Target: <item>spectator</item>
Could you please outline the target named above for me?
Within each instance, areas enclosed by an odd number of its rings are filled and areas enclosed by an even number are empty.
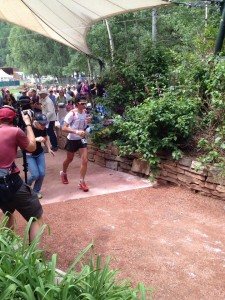
[[[53,88],[53,94],[55,97],[56,100],[59,94],[57,88],[55,88],[57,87]]]
[[[0,109],[3,105],[3,100],[4,100],[2,96],[0,94]]]
[[[27,94],[27,90],[25,89],[24,88],[21,92],[22,96],[19,98],[19,102],[22,110],[32,109],[31,104],[31,100],[29,96]]]
[[[10,94],[5,94],[5,96],[3,100],[3,105],[6,105],[14,107],[13,102],[10,96]]]
[[[52,145],[51,150],[56,151],[58,150],[57,140],[54,129],[55,125],[56,115],[54,106],[52,101],[48,96],[48,90],[46,89],[42,89],[44,90],[39,91],[40,99],[40,101],[42,105],[42,113],[46,115],[48,122],[47,134],[48,134],[50,139],[51,145]]]
[[[49,97],[52,101],[56,112],[56,98],[53,92],[53,90],[51,87],[49,90]]]
[[[5,96],[8,95],[10,96],[11,102],[13,107],[16,108],[16,100],[13,94],[7,89],[6,88],[5,95]]]
[[[41,105],[39,101],[40,100],[35,89],[32,89],[31,92],[31,106],[35,114],[36,113],[41,112],[42,108],[41,110]]]
[[[17,95],[16,93],[16,100],[19,101],[19,99],[22,95],[22,92],[20,90]]]
[[[74,110],[74,105],[73,100],[69,100],[67,105],[66,106],[66,111],[68,112],[72,110],[73,108]]]
[[[90,93],[90,88],[87,80],[86,79],[82,85],[80,92],[80,94],[86,97],[86,99],[89,97]]]
[[[103,97],[105,92],[105,90],[104,86],[102,82],[101,83],[99,79],[96,85],[96,93],[97,97]]]
[[[45,175],[46,166],[45,165],[45,160],[44,151],[42,147],[41,142],[45,144],[48,150],[48,152],[54,156],[54,152],[52,150],[51,151],[49,138],[47,134],[46,128],[47,122],[48,124],[47,118],[45,115],[39,112],[40,113],[36,113],[32,128],[35,136],[36,144],[36,150],[33,152],[28,152],[26,153],[29,172],[30,172],[30,175],[28,179],[28,183],[30,186],[34,182],[33,190],[37,193],[39,199],[43,198],[41,193],[40,193],[42,185]]]
[[[61,121],[65,116],[67,113],[66,109],[67,101],[67,100],[64,93],[63,89],[62,88],[59,92],[59,95],[56,100],[56,106],[57,110],[56,108],[58,115],[58,121],[61,122]]]
[[[77,93],[80,94],[82,86],[82,81],[81,80],[77,80],[79,81],[76,83],[78,83],[76,87]]]
[[[89,86],[90,90],[90,92],[93,98],[97,97],[96,96],[96,83],[95,85],[94,80],[91,80],[91,82]]]

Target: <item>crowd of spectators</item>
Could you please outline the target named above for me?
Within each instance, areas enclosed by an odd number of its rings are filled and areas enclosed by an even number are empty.
[[[33,110],[34,114],[41,112],[48,115],[49,128],[47,129],[50,139],[52,147],[52,150],[57,151],[58,146],[57,145],[55,136],[54,131],[55,121],[57,121],[62,125],[65,117],[68,112],[75,108],[75,100],[77,95],[85,96],[87,102],[91,107],[95,107],[95,98],[99,97],[103,97],[106,93],[104,86],[99,80],[96,82],[92,79],[89,84],[88,80],[78,80],[77,85],[73,85],[59,86],[55,85],[51,86],[41,85],[38,84],[34,87],[27,87],[20,90],[17,94],[13,94],[8,88],[2,88],[0,96],[0,107],[6,105],[14,107],[17,110],[25,110],[29,109]],[[51,116],[46,110],[46,103],[48,103],[48,107],[51,112]],[[54,109],[54,114],[52,111],[51,105],[49,105],[49,101],[52,102]],[[44,90],[44,94],[42,93]]]
[[[39,92],[43,89],[48,89],[48,96],[52,101],[54,105],[58,120],[60,121],[66,114],[69,111],[74,107],[75,102],[75,98],[77,94],[84,95],[89,103],[93,104],[95,98],[104,96],[106,92],[103,84],[99,82],[96,83],[93,79],[90,83],[86,80],[82,81],[78,79],[77,85],[57,86],[58,85],[50,86],[43,86],[38,84],[36,87],[28,88],[24,88],[19,91],[17,95],[13,95],[8,88],[2,88],[0,96],[0,108],[4,105],[8,105],[12,106],[16,109],[22,102],[25,103],[26,102],[26,107],[23,107],[23,109],[32,109],[35,113],[41,111],[41,105],[40,101]],[[22,100],[26,100],[28,101],[20,101]]]

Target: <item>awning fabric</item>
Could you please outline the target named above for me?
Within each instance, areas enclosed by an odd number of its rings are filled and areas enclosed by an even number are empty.
[[[13,78],[13,76],[8,74],[1,69],[0,70],[0,79],[4,79],[9,78],[7,79]]]
[[[53,39],[61,43],[71,47],[83,53],[90,54],[90,51],[87,46],[86,41],[86,35],[91,25],[100,20],[108,18],[112,16],[124,13],[156,7],[170,4],[169,2],[158,0],[0,0],[0,19],[26,28],[45,36]]]

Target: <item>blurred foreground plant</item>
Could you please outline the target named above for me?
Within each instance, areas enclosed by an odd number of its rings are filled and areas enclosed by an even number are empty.
[[[130,300],[141,299],[151,299],[152,289],[146,289],[141,282],[137,288],[132,288],[130,283],[127,279],[120,282],[116,282],[116,275],[119,271],[110,270],[109,265],[109,257],[102,267],[100,255],[95,260],[93,243],[86,247],[79,255],[66,273],[62,272],[56,268],[57,259],[57,255],[53,254],[51,260],[47,261],[44,256],[44,250],[37,248],[39,243],[40,238],[46,226],[43,226],[37,238],[33,241],[31,245],[27,246],[28,236],[29,230],[32,220],[28,224],[25,235],[23,239],[16,235],[12,230],[5,227],[8,218],[5,218],[0,224],[0,262],[0,300],[20,299],[35,300],[66,300],[71,299],[108,300],[113,299],[117,300],[122,299]],[[89,250],[89,260],[85,256]],[[79,271],[75,271],[77,267],[79,262]],[[147,296],[148,292],[151,295]]]

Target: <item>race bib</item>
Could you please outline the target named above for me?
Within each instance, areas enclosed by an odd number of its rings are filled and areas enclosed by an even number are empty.
[[[82,144],[87,144],[87,140],[83,138],[84,139],[81,139]]]

